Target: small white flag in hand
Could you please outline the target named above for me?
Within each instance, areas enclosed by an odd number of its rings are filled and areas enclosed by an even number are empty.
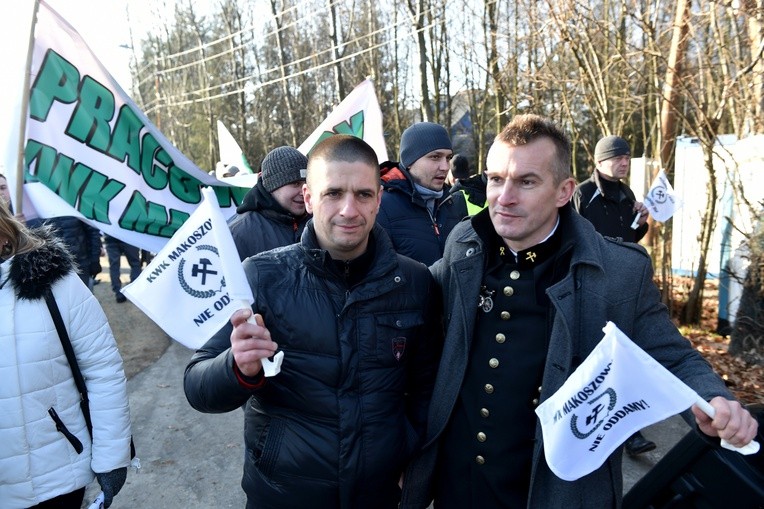
[[[644,427],[686,410],[699,398],[696,393],[636,345],[612,323],[608,322],[604,328],[605,337],[555,394],[539,406],[536,411],[541,423],[546,461],[553,473],[564,480],[573,481],[594,471],[633,433]]]
[[[675,193],[663,170],[660,170],[653,182],[644,200],[644,203],[653,219],[660,222],[665,222],[672,217],[675,213],[682,205],[682,201]]]
[[[213,190],[208,187],[202,190],[204,200],[177,231],[136,280],[122,289],[123,294],[164,330],[170,337],[190,348],[199,348],[228,321],[235,311],[251,305],[253,297],[230,232],[220,210]]]

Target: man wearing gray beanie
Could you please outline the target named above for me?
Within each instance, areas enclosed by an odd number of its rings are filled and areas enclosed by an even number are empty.
[[[235,215],[227,221],[241,260],[264,251],[298,242],[309,217],[306,213],[302,190],[306,178],[307,164],[307,157],[296,149],[288,146],[282,146],[274,149],[266,155],[262,162],[257,183],[245,196]]]
[[[594,225],[595,229],[604,236],[619,237],[628,242],[639,242],[644,236],[648,229],[647,221],[648,213],[646,206],[642,202],[637,202],[633,192],[622,180],[628,177],[630,167],[631,151],[627,140],[617,136],[606,136],[598,141],[595,147],[595,168],[590,178],[578,185],[572,199],[573,207]]]
[[[387,231],[397,252],[421,262],[430,265],[442,257],[446,239],[453,227],[467,215],[466,203],[461,193],[451,194],[446,181],[453,152],[450,138],[444,126],[429,122],[418,122],[406,129],[401,136],[399,163],[387,162],[381,165],[382,183],[384,191],[377,223]]]
[[[634,193],[622,180],[629,176],[631,152],[628,142],[621,137],[611,135],[600,139],[595,147],[595,167],[591,177],[577,186],[571,201],[575,210],[592,223],[596,231],[604,236],[621,238],[627,242],[639,242],[648,230],[647,220],[648,212],[644,204],[636,201]],[[646,439],[638,430],[625,443],[625,451],[632,457],[655,449],[657,444]]]

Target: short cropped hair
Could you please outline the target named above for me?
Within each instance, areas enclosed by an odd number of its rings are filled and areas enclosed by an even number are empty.
[[[351,162],[363,162],[376,169],[376,176],[379,181],[380,175],[380,170],[379,163],[375,150],[363,140],[355,136],[342,134],[337,134],[329,137],[318,143],[311,151],[308,156],[307,173],[307,180],[309,186],[311,178],[311,170],[315,160]]]
[[[535,114],[516,115],[495,138],[495,142],[499,142],[514,146],[522,146],[544,137],[549,138],[554,144],[556,148],[556,163],[553,172],[554,179],[557,184],[568,178],[572,177],[571,167],[572,163],[572,151],[570,139],[565,132],[549,119]]]

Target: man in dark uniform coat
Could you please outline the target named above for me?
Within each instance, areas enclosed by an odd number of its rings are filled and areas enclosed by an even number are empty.
[[[516,117],[497,137],[487,156],[487,209],[458,224],[447,241],[444,257],[430,268],[442,288],[447,331],[428,416],[425,446],[420,456],[406,471],[400,509],[425,509],[434,498],[434,509],[557,508],[619,507],[622,498],[621,449],[615,451],[593,472],[571,483],[556,477],[545,462],[543,435],[534,408],[554,394],[602,339],[602,327],[611,320],[629,337],[717,409],[713,421],[693,407],[698,430],[710,437],[721,437],[740,447],[756,436],[757,422],[730,394],[720,378],[674,326],[653,282],[650,259],[641,246],[598,236],[590,223],[571,210],[569,201],[576,183],[571,174],[571,146],[568,137],[551,122],[533,114]],[[617,264],[623,268],[618,279],[605,269]]]

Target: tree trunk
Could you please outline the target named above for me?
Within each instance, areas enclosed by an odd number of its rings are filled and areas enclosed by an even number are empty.
[[[714,167],[714,152],[715,136],[709,136],[708,140],[702,140],[705,168],[708,174],[708,180],[706,194],[707,198],[705,211],[701,220],[700,247],[700,252],[697,270],[693,282],[693,286],[689,293],[687,302],[684,304],[680,321],[684,324],[696,324],[700,323],[702,312],[703,293],[707,271],[707,257],[715,225],[717,198],[717,190],[716,173]]]
[[[342,55],[340,48],[340,30],[337,16],[336,3],[332,0],[326,0],[330,11],[330,16],[331,20],[330,27],[330,37],[334,62],[333,69],[334,69],[335,87],[336,94],[335,99],[335,104],[339,104],[346,95],[344,87],[344,82],[342,72],[342,67],[340,59]]]
[[[277,31],[277,47],[279,58],[279,64],[281,76],[282,89],[284,94],[284,99],[291,137],[291,144],[294,148],[298,146],[297,134],[294,119],[294,114],[291,93],[286,77],[286,64],[287,58],[285,52],[286,45],[284,44],[283,25],[281,17],[282,13],[277,12],[276,0],[270,0],[272,12]]]
[[[414,21],[413,24],[416,31],[419,60],[420,86],[420,98],[422,121],[432,121],[433,117],[433,109],[430,99],[427,58],[428,53],[424,23],[425,0],[409,0],[408,5]],[[416,1],[416,6],[413,2]]]

